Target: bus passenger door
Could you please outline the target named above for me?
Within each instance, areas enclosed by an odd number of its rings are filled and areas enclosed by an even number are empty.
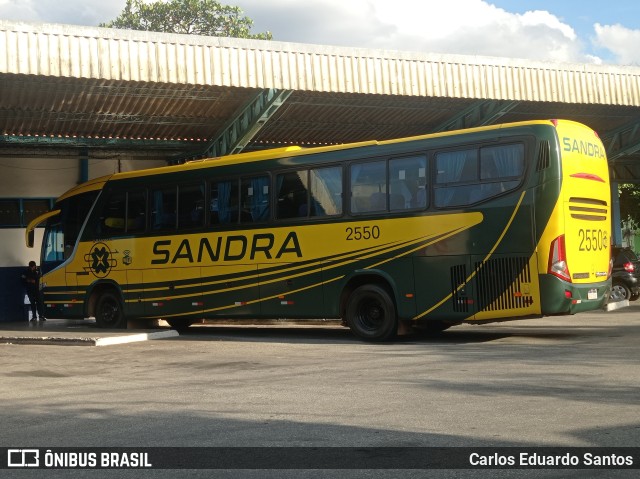
[[[127,284],[123,288],[123,292],[125,304],[125,313],[128,317],[133,318],[141,317],[145,315],[144,297],[143,275],[141,270],[127,270]]]
[[[84,319],[84,311],[85,287],[79,286],[88,281],[85,277],[89,277],[90,273],[86,271],[72,271],[73,268],[66,267],[64,270],[66,274],[66,284],[68,293],[66,298],[58,297],[64,301],[56,304],[51,304],[52,308],[51,312],[45,310],[45,316],[52,317],[56,317],[54,312],[59,312],[63,318],[79,318]]]

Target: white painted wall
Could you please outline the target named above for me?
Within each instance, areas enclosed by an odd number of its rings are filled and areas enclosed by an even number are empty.
[[[80,164],[78,159],[48,157],[31,159],[17,158],[6,158],[0,159],[0,198],[56,198],[69,189],[77,185],[80,173]],[[34,249],[27,248],[24,239],[24,229],[0,228],[0,268],[6,267],[25,266],[31,259],[39,263],[40,247],[43,235],[43,228],[36,229]],[[110,159],[108,160],[89,160],[89,179],[112,174],[118,171],[130,171],[167,165],[164,161],[154,160],[125,160],[119,161]]]

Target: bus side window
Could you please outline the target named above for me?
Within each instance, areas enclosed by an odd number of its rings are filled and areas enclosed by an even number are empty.
[[[480,187],[472,194],[472,202],[478,201],[490,198],[515,188],[519,185],[524,169],[524,144],[508,144],[481,148],[480,153]]]
[[[204,184],[194,184],[192,185],[179,185],[178,192],[178,225],[180,229],[189,229],[202,227],[204,223]]]
[[[470,203],[470,196],[473,189],[477,188],[478,178],[478,149],[474,149],[438,152],[435,157],[436,175],[435,194],[434,198],[436,207],[450,207],[466,205]],[[468,185],[458,185],[465,182]],[[477,185],[469,185],[474,182]]]
[[[422,208],[426,207],[426,190],[427,186],[426,181],[426,156],[410,157],[393,159],[389,161],[389,191],[390,195],[389,202],[390,210],[393,211]]]
[[[238,222],[239,206],[239,198],[238,179],[232,179],[234,180],[212,181],[210,186],[211,194],[209,208],[209,225],[228,224],[234,224]]]
[[[122,192],[112,192],[109,196],[103,206],[98,227],[98,237],[108,237],[120,234],[125,231],[125,220],[126,216],[125,212],[126,202],[126,193]]]
[[[309,212],[308,203],[308,170],[299,170],[301,171],[289,172],[276,175],[277,209],[277,218],[282,219],[298,217],[307,217]]]
[[[386,161],[374,161],[376,162],[361,163],[351,165],[351,212],[358,214],[362,213],[386,211],[387,178],[386,177]]]
[[[330,216],[342,214],[342,167],[328,167],[326,168],[319,168],[310,170],[310,216],[314,217],[321,216]]]
[[[153,190],[151,197],[152,204],[151,219],[151,227],[156,230],[176,229],[176,187],[166,187]]]
[[[134,233],[143,232],[146,228],[146,193],[143,191],[136,191],[134,192],[129,192],[127,196],[127,232]]]
[[[242,178],[241,195],[241,204],[242,208],[240,218],[241,223],[260,222],[269,220],[270,214],[270,198],[269,189],[270,181],[268,176],[260,176],[262,177]]]
[[[516,144],[509,144],[482,148],[480,157],[481,165],[481,180],[484,181],[493,178],[510,181],[515,181],[518,183],[524,172],[524,145],[520,143]]]

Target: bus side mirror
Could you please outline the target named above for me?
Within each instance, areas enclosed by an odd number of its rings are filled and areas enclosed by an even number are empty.
[[[34,230],[39,224],[44,223],[48,219],[55,216],[60,214],[60,210],[53,210],[41,215],[30,222],[26,228],[25,233],[25,243],[28,248],[33,248],[34,244]]]

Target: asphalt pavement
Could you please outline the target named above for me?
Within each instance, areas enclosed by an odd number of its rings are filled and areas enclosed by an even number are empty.
[[[533,451],[540,447],[635,448],[640,442],[640,303],[612,311],[478,325],[459,325],[437,336],[406,336],[385,344],[364,343],[336,323],[301,325],[282,323],[264,325],[200,324],[177,336],[97,347],[67,342],[0,344],[0,425],[0,447],[45,448],[249,447],[278,448],[339,448],[437,447],[442,448],[528,448]],[[637,470],[619,469],[475,470],[471,467],[451,470],[338,470],[237,470],[102,470],[91,471],[91,477],[221,477],[225,478],[372,477],[519,477],[532,478],[637,477]],[[117,332],[98,330],[93,322],[48,321],[43,324],[0,323],[0,337],[116,337],[170,332],[163,325]],[[28,471],[3,470],[2,477],[86,477],[87,471],[37,469]]]

